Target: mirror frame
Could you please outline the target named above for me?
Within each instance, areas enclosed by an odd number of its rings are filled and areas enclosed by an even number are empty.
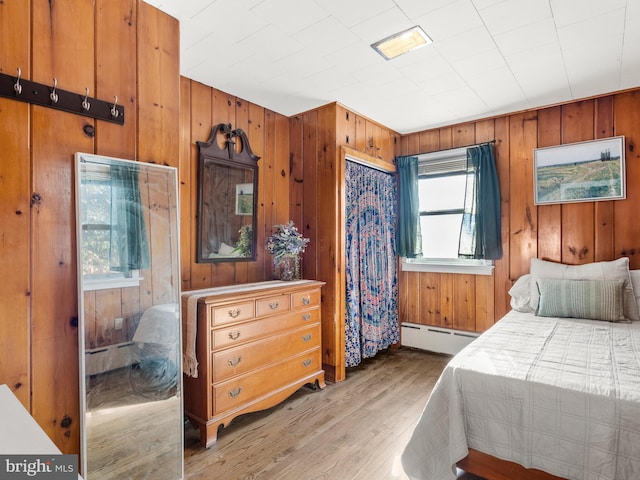
[[[80,152],[75,153],[75,196],[78,296],[78,327],[80,430],[80,462],[82,478],[91,480],[107,478],[162,478],[169,480],[184,479],[184,424],[180,302],[180,217],[178,209],[178,170],[174,167]],[[145,234],[139,233],[136,238],[146,238],[149,243],[148,265],[138,267],[143,276],[118,278],[116,283],[92,282],[83,273],[83,247],[85,235],[82,222],[84,171],[87,165],[118,166],[136,170],[138,187],[145,190],[143,201],[121,193],[116,196],[129,205],[138,201],[144,214]],[[88,338],[104,335],[106,342],[92,346]],[[122,338],[109,336],[115,330],[122,330]],[[100,430],[98,422],[111,426]],[[150,434],[153,429],[161,434],[155,437]],[[154,244],[153,238],[163,238]],[[122,455],[125,445],[128,455]],[[163,462],[157,461],[162,454]]]
[[[212,128],[209,139],[204,142],[196,141],[199,150],[198,169],[198,199],[197,214],[196,263],[209,263],[255,261],[257,253],[257,219],[258,197],[258,167],[257,162],[261,158],[252,152],[246,133],[241,129],[233,129],[231,124],[220,123]],[[205,214],[204,183],[204,169],[211,164],[247,170],[253,172],[253,190],[251,255],[244,257],[222,257],[210,258],[204,254],[202,235],[204,227],[203,220]],[[220,147],[219,142],[222,138],[224,146]]]

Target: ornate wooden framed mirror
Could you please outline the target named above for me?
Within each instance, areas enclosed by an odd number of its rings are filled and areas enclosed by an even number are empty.
[[[258,157],[252,153],[246,134],[242,129],[232,129],[231,124],[220,123],[213,128],[209,139],[205,142],[196,142],[199,149],[198,176],[197,243],[197,263],[252,261],[256,259],[256,233],[258,186]]]

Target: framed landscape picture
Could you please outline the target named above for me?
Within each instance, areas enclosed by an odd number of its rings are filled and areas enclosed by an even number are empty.
[[[245,183],[243,184],[236,184],[236,215],[253,215],[253,183]]]
[[[536,205],[561,203],[624,199],[626,195],[624,136],[609,138],[542,148],[534,149],[534,185]]]

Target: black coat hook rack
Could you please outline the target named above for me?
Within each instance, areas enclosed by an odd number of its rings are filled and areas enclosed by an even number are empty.
[[[88,96],[90,90],[87,88],[84,95],[63,90],[57,88],[57,80],[53,79],[52,84],[48,85],[34,82],[21,78],[21,72],[19,68],[17,76],[0,73],[0,96],[60,110],[123,125],[125,118],[124,105],[117,105],[117,97],[114,95],[114,102],[109,102]]]

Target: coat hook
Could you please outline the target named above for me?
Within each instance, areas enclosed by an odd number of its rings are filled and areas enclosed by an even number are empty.
[[[86,92],[85,97],[82,103],[82,106],[85,111],[89,111],[90,107],[90,104],[88,100],[89,93],[89,89],[90,88],[86,87]]]
[[[57,79],[54,77],[53,89],[50,95],[50,98],[52,102],[54,104],[58,102],[58,96],[56,92],[57,84]]]
[[[16,82],[14,85],[14,90],[18,95],[22,93],[22,86],[20,85],[21,71],[20,67],[18,67],[17,70],[18,74],[17,77]]]
[[[118,117],[120,112],[117,109],[117,103],[118,97],[116,96],[114,96],[114,103],[111,109],[111,114],[113,118],[117,118]]]

